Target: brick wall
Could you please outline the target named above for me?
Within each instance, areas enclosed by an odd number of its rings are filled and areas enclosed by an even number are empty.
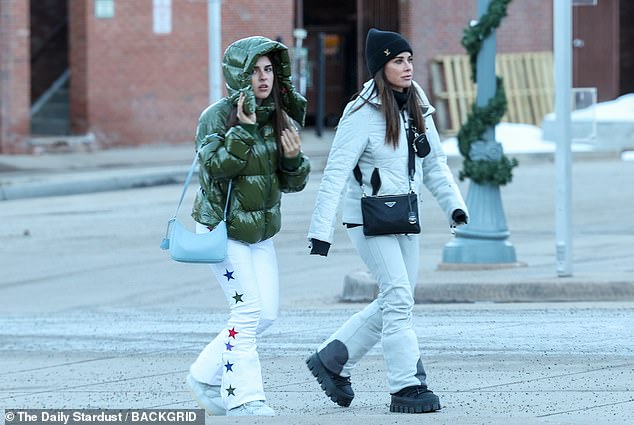
[[[84,134],[88,132],[90,127],[88,112],[88,77],[87,72],[88,50],[87,27],[89,8],[90,2],[79,2],[73,1],[69,3],[69,62],[71,71],[70,86],[70,104],[71,132],[74,134]]]
[[[29,57],[29,2],[22,0],[0,0],[0,153],[23,153],[27,151],[27,140],[29,132],[30,80]]]
[[[467,54],[460,42],[464,29],[472,19],[477,19],[477,0],[443,0],[441,5],[436,0],[404,0],[403,5],[404,13],[409,15],[406,30],[402,30],[408,37],[414,50],[416,79],[429,93],[431,92],[430,65],[433,58],[439,55]],[[501,53],[507,52],[552,51],[552,0],[517,0],[510,3],[508,13],[497,32],[497,51]]]
[[[71,102],[72,132],[79,133],[93,132],[102,146],[187,142],[193,138],[197,118],[208,102],[209,93],[207,67],[207,0],[172,0],[172,33],[158,35],[153,33],[152,0],[115,0],[115,16],[111,19],[99,19],[94,16],[94,1],[68,1],[71,80]],[[25,0],[0,0],[0,149],[1,153],[25,151],[29,130],[29,2]],[[464,28],[477,14],[477,0],[400,0],[401,32],[411,41],[415,51],[416,79],[430,92],[429,70],[430,60],[440,54],[461,54],[465,52],[459,41]],[[238,38],[256,34],[282,39],[290,47],[293,43],[292,35],[295,0],[222,0],[222,49]],[[498,52],[552,50],[552,0],[519,0],[511,3],[509,13],[498,32]]]
[[[289,48],[295,43],[292,34],[294,26],[294,0],[222,0],[223,49],[234,40],[253,35],[262,35],[274,39],[280,37]]]
[[[73,131],[93,132],[102,146],[192,141],[198,116],[207,105],[209,96],[208,61],[207,2],[202,0],[172,0],[172,32],[168,34],[153,34],[152,0],[115,1],[115,17],[110,19],[99,19],[94,16],[93,2],[71,2],[71,20],[79,20],[71,24],[71,106]],[[245,0],[224,0],[222,4],[222,50],[235,39],[256,34],[275,38],[280,35],[287,43],[292,43],[293,14],[293,0],[261,0],[257,2]]]

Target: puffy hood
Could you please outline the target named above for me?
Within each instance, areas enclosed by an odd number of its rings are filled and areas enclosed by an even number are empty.
[[[251,85],[251,75],[256,63],[260,56],[265,55],[269,56],[272,62],[283,108],[289,116],[303,126],[306,112],[306,99],[296,91],[291,81],[291,64],[287,47],[283,44],[261,36],[253,36],[238,40],[227,47],[224,54],[223,63],[223,72],[228,95],[233,104],[236,104],[241,91],[246,93],[245,109],[249,112],[255,109],[255,97]]]

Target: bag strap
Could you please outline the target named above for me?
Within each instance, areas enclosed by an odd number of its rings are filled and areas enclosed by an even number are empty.
[[[414,181],[415,169],[415,160],[413,144],[413,139],[412,120],[411,116],[405,117],[405,111],[402,111],[402,116],[407,124],[406,128],[408,152],[408,173],[410,192],[412,189],[412,182]],[[373,196],[377,194],[381,185],[381,181],[378,168],[374,168],[371,178],[372,192]],[[361,187],[363,186],[362,181],[362,173],[358,164],[353,169],[354,177]]]
[[[194,158],[191,166],[186,178],[181,195],[175,212],[173,217],[169,220],[166,229],[165,235],[160,245],[161,249],[165,250],[169,249],[170,243],[169,237],[170,233],[170,228],[173,223],[177,220],[177,216],[185,196],[193,174],[196,164],[198,160],[198,152],[195,153]],[[227,221],[227,215],[229,200],[230,195],[232,187],[232,178],[229,182],[226,199],[223,216],[223,221]]]
[[[198,152],[195,153],[194,159],[187,175],[179,201],[175,212],[173,218],[176,218],[186,194],[189,185],[191,181],[196,164],[198,160]],[[223,220],[226,221],[227,217],[228,206],[230,194],[232,189],[232,178],[229,182],[226,199],[223,216]]]
[[[411,188],[411,183],[414,179],[415,171],[414,143],[413,121],[410,115],[408,115],[408,120],[407,118],[408,126],[406,129],[407,133],[408,157],[408,170],[410,182],[410,190]]]

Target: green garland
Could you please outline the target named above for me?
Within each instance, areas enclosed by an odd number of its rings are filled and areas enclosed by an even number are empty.
[[[488,128],[495,127],[501,120],[507,109],[507,101],[501,77],[497,77],[496,92],[486,106],[480,107],[474,103],[466,122],[461,128],[457,136],[461,155],[464,157],[463,168],[459,175],[460,181],[469,178],[476,183],[483,184],[504,185],[512,181],[512,169],[518,165],[516,158],[510,159],[503,154],[499,159],[473,160],[470,157],[472,143],[482,140],[482,135]],[[491,0],[488,7],[487,11],[476,24],[465,29],[462,44],[466,49],[470,57],[472,72],[472,80],[476,83],[477,73],[477,56],[485,39],[499,26],[501,21],[506,15],[507,6],[513,0]]]

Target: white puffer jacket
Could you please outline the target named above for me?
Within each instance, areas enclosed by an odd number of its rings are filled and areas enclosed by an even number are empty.
[[[408,175],[408,153],[405,123],[401,115],[399,144],[396,149],[385,143],[386,122],[380,108],[380,98],[373,93],[374,80],[365,83],[360,96],[348,103],[338,126],[331,148],[317,197],[307,239],[316,239],[332,244],[339,204],[344,191],[346,191],[343,207],[342,222],[347,223],[363,224],[360,203],[362,191],[352,172],[358,162],[362,174],[366,194],[371,194],[370,180],[373,169],[378,167],[381,179],[380,195],[405,193],[409,190]],[[435,109],[430,105],[427,97],[421,87],[415,81],[413,85],[424,102],[426,130],[427,137],[432,151],[423,159],[416,157],[415,181],[412,188],[419,194],[423,184],[427,187],[451,222],[451,214],[456,209],[462,209],[468,216],[468,211],[454,178],[447,165],[446,160],[435,125],[431,116]],[[362,103],[364,98],[369,98],[369,102],[354,111]],[[421,226],[424,230],[424,219]]]

